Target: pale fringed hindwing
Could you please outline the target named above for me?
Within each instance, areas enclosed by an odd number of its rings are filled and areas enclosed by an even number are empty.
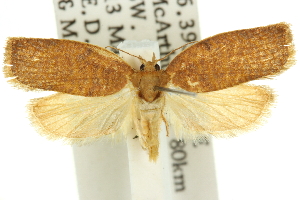
[[[166,103],[163,114],[166,120],[172,128],[172,132],[175,133],[177,139],[183,140],[187,140],[191,139],[195,141],[207,136],[212,135],[216,137],[228,138],[237,136],[242,133],[247,132],[256,128],[264,122],[266,117],[269,116],[269,112],[274,102],[274,95],[271,89],[267,87],[242,84],[237,86],[222,90],[203,93],[199,93],[196,98],[190,96],[167,93],[166,96]]]
[[[128,85],[116,94],[100,97],[87,97],[58,93],[45,97],[32,100],[28,106],[28,109],[33,126],[44,136],[51,140],[63,139],[68,144],[76,144],[81,145],[90,143],[105,137],[115,138],[126,137],[127,132],[132,126],[132,113],[130,111],[133,106],[133,99],[135,95],[132,91],[132,86]]]

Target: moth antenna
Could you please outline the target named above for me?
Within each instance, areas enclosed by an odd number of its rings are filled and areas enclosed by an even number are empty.
[[[173,50],[165,56],[164,57],[157,60],[156,59],[157,62],[163,60],[171,54],[177,50],[187,45],[198,42],[199,41],[191,41],[193,42],[186,43],[186,44],[179,47]]]
[[[109,46],[104,47],[106,48],[110,47],[109,48],[115,49],[119,51],[123,52],[131,56],[138,58],[140,60],[141,60],[142,63],[146,63],[147,61],[140,56],[137,56],[129,53],[121,49],[115,48],[117,47]]]
[[[155,86],[154,89],[157,90],[166,92],[170,92],[175,93],[187,95],[191,96],[196,97],[197,93],[191,92],[180,90],[173,89],[162,87]]]

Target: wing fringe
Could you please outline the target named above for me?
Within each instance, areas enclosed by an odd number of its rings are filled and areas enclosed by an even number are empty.
[[[265,98],[263,103],[263,107],[259,110],[259,115],[258,115],[252,119],[247,121],[244,125],[238,125],[237,121],[236,125],[232,119],[224,120],[230,122],[228,124],[224,124],[225,130],[211,130],[205,129],[205,127],[201,127],[201,123],[197,124],[196,120],[189,125],[185,125],[186,122],[180,120],[173,117],[173,122],[171,118],[165,116],[167,119],[163,121],[167,122],[169,121],[173,123],[167,125],[170,129],[171,132],[174,132],[177,139],[185,141],[188,140],[193,140],[196,144],[199,140],[201,141],[205,140],[211,136],[218,138],[230,138],[235,137],[248,132],[253,131],[257,129],[267,122],[267,120],[270,115],[271,108],[275,105],[276,101],[275,100],[276,95],[274,93],[272,89],[266,86],[261,86],[244,84],[248,86],[253,86],[259,89],[263,90]],[[201,130],[196,127],[190,127],[193,123],[198,126],[204,129]],[[216,126],[222,127],[222,121],[225,119],[220,119],[219,124]],[[190,98],[188,102],[191,102],[192,97],[185,97],[186,98]],[[200,118],[198,121],[205,120]],[[232,113],[234,110],[232,111],[226,111]],[[195,111],[196,113],[201,112],[199,111]],[[233,127],[228,129],[227,127]],[[251,111],[251,108],[248,109]],[[176,115],[177,113],[173,113]],[[187,117],[187,121],[189,121]],[[181,114],[184,115],[184,113]]]

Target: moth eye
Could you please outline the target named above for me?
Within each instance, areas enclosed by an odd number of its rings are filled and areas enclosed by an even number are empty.
[[[144,71],[145,65],[143,63],[140,67],[140,70],[143,71]]]
[[[160,70],[160,66],[157,64],[155,64],[155,70],[158,71]]]

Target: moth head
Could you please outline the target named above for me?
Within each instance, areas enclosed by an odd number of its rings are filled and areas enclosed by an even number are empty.
[[[152,61],[147,61],[140,56],[137,57],[137,56],[130,54],[127,52],[123,51],[124,52],[135,57],[139,58],[142,64],[141,63],[140,70],[142,71],[146,71],[150,72],[153,71],[157,71],[161,70],[161,68],[157,63],[160,61],[165,59],[174,52],[179,49],[184,47],[188,45],[196,42],[197,41],[194,41],[190,42],[173,50],[167,54],[167,55],[162,58],[158,59],[156,59],[155,55],[153,52]],[[121,51],[123,50],[119,50]]]
[[[140,70],[143,71],[149,72],[154,71],[159,71],[161,69],[159,65],[156,63],[160,60],[158,59],[156,59],[155,55],[153,52],[152,61],[147,61],[140,56],[138,57],[142,64],[141,63]]]
[[[121,49],[115,48],[117,47],[108,46],[105,48],[109,47],[116,50],[121,51],[125,53],[134,57],[138,58],[142,64],[141,63],[140,70],[141,71],[150,72],[157,71],[161,70],[161,68],[157,63],[160,61],[165,59],[170,55],[177,50],[190,44],[193,43],[197,42],[198,41],[194,41],[186,44],[173,50],[167,54],[167,55],[162,58],[158,59],[156,59],[155,55],[153,52],[152,61],[147,61],[143,58],[141,56],[137,56],[129,53]]]

